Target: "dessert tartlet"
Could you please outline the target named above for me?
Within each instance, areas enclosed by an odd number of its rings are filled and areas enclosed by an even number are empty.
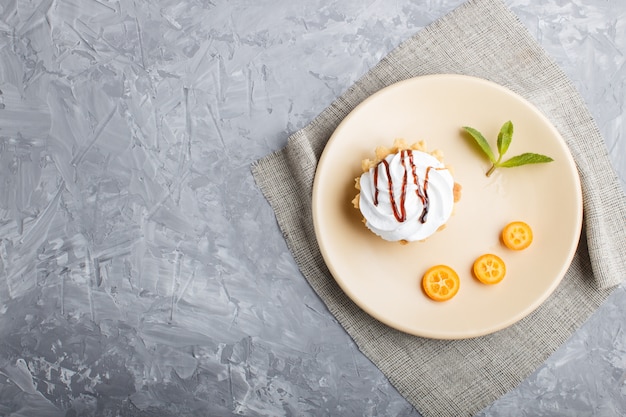
[[[453,180],[451,167],[445,165],[443,161],[443,153],[439,150],[427,152],[425,143],[421,141],[408,145],[404,139],[396,139],[391,149],[383,146],[376,147],[374,159],[363,159],[362,164],[363,173],[356,180],[355,187],[359,192],[351,203],[360,210],[364,222],[368,229],[385,240],[404,244],[415,241],[423,241],[445,226],[461,196],[461,186]]]

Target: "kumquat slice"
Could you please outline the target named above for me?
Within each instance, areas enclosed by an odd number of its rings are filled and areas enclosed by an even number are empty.
[[[446,265],[437,265],[428,269],[423,276],[422,283],[423,289],[428,297],[435,301],[447,301],[456,295],[460,286],[460,280],[458,274],[450,267]]]
[[[533,233],[531,227],[523,221],[515,221],[506,225],[502,231],[502,240],[506,247],[513,250],[522,250],[527,248],[532,243],[533,237]]]
[[[476,278],[482,283],[490,285],[499,283],[505,277],[506,271],[506,266],[503,260],[495,254],[484,254],[476,259],[473,265],[473,271]]]

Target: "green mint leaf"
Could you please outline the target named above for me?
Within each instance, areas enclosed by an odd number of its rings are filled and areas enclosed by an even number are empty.
[[[493,164],[486,173],[487,178],[498,168],[503,167],[507,168],[520,166],[530,164],[545,163],[553,161],[551,157],[544,155],[533,153],[524,153],[513,157],[503,162],[501,162],[504,155],[508,150],[512,140],[514,129],[513,125],[511,121],[507,121],[502,126],[498,135],[497,140],[498,157],[497,160],[488,142],[480,132],[473,128],[465,126],[463,129],[470,134],[470,135]]]
[[[490,147],[489,143],[487,141],[481,133],[475,129],[471,127],[466,126],[462,128],[468,132],[475,141],[493,164],[497,161],[494,154]]]
[[[515,167],[523,165],[541,163],[545,163],[553,161],[551,157],[544,155],[533,153],[523,153],[498,164],[499,167]]]
[[[497,138],[497,146],[499,154],[499,161],[507,151],[512,140],[513,133],[514,129],[511,121],[507,121],[502,126]]]

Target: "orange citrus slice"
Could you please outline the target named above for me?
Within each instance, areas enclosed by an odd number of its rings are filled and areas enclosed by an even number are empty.
[[[506,247],[513,250],[522,250],[527,248],[532,243],[533,237],[533,233],[531,227],[527,224],[521,221],[515,221],[506,225],[502,231],[502,240]]]
[[[475,260],[473,267],[473,271],[476,278],[481,282],[488,285],[499,283],[504,277],[506,273],[506,265],[502,259],[496,255],[492,254],[484,254]]]
[[[433,300],[438,301],[445,301],[450,299],[456,295],[460,286],[460,281],[457,273],[451,268],[445,265],[437,265],[428,269],[425,273],[422,280],[422,286],[427,296]]]

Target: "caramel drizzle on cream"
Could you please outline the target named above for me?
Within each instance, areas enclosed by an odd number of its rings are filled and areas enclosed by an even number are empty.
[[[396,202],[396,197],[393,190],[393,181],[391,176],[389,163],[384,159],[380,162],[384,165],[387,176],[388,190],[391,204],[394,216],[399,223],[406,221],[406,192],[408,180],[408,172],[406,163],[407,155],[414,183],[416,186],[416,194],[422,203],[423,207],[419,220],[423,225],[427,220],[429,208],[428,183],[430,170],[433,168],[437,170],[447,168],[438,168],[431,166],[427,166],[423,183],[424,184],[420,184],[413,158],[413,154],[411,150],[401,150],[401,162],[404,169],[404,174],[402,178],[402,183],[399,208]],[[374,205],[378,207],[378,176],[379,165],[374,168]]]

